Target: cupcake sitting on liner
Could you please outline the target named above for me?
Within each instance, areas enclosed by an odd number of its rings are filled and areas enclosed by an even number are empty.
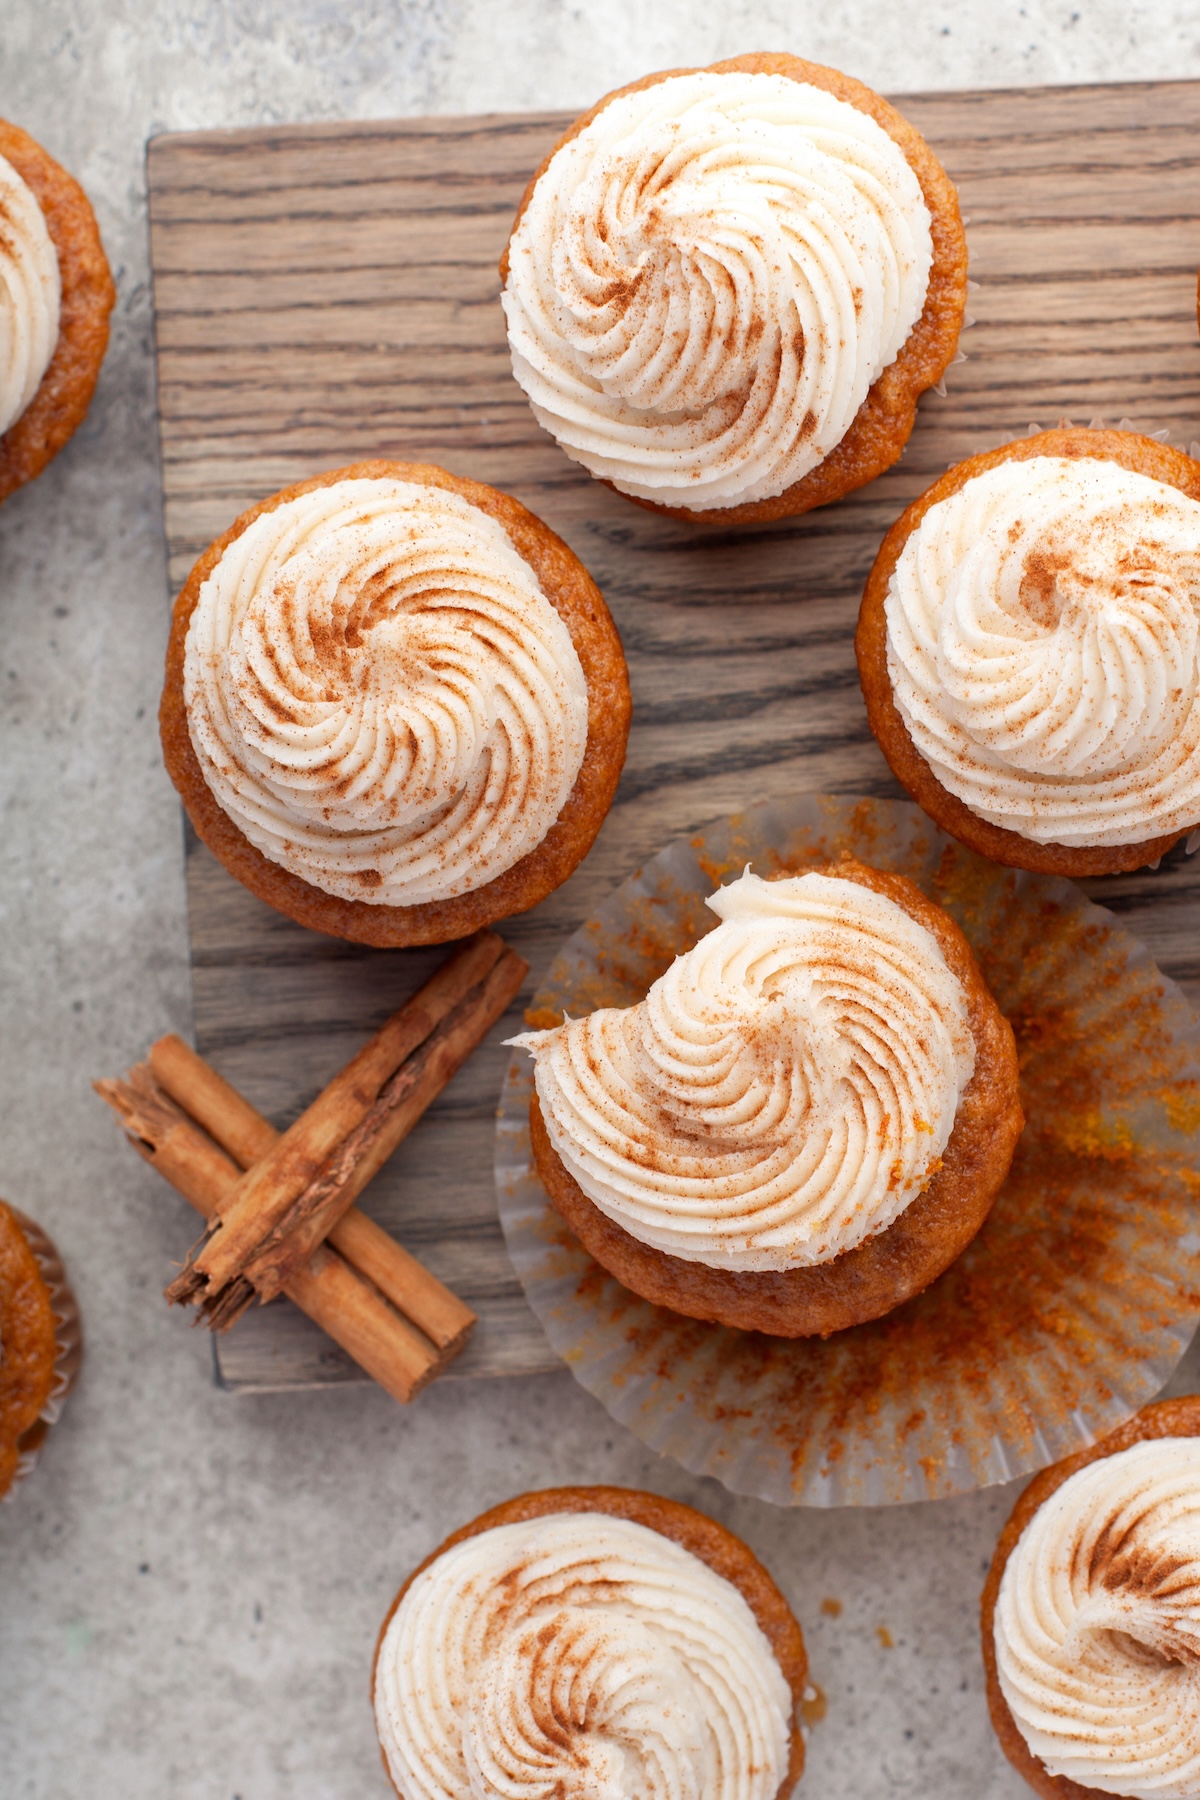
[[[525,195],[500,266],[513,369],[539,420],[571,458],[638,503],[682,517],[752,522],[805,512],[868,482],[896,461],[911,432],[919,394],[937,382],[954,355],[964,316],[967,254],[954,186],[920,134],[882,98],[849,76],[789,55],[755,54],[700,69],[658,73],[608,96],[574,125],[539,169]]]
[[[935,822],[980,854],[1013,867],[1078,877],[1135,869],[1154,861],[1200,822],[1200,463],[1133,432],[1070,428],[1038,434],[956,465],[905,511],[884,540],[864,591],[856,647],[869,722],[896,776]]]
[[[589,849],[609,809],[624,758],[630,712],[627,670],[616,631],[598,589],[576,557],[542,522],[509,496],[431,466],[381,461],[353,465],[282,491],[246,513],[200,558],[176,602],[160,717],[165,762],[199,835],[236,877],[266,902],[313,929],[380,946],[443,942],[529,908],[564,881]]]
[[[975,1237],[1004,1179],[1023,1124],[1014,1041],[956,924],[908,879],[847,860],[823,871],[765,881],[747,872],[708,900],[721,923],[674,963],[635,1007],[608,1009],[512,1040],[536,1057],[530,1132],[537,1171],[552,1201],[589,1253],[633,1293],[684,1315],[788,1338],[828,1333],[879,1317],[926,1287]]]
[[[805,1692],[807,1663],[801,1631],[777,1586],[743,1542],[698,1511],[655,1495],[612,1487],[578,1487],[526,1494],[504,1503],[455,1533],[411,1576],[394,1602],[377,1645],[373,1678],[374,1708],[385,1768],[401,1800],[491,1800],[499,1794],[650,1800],[786,1800],[803,1770],[804,1750],[797,1714]]]
[[[70,439],[86,415],[107,345],[115,291],[90,202],[75,180],[22,129],[0,119],[0,501],[38,475]]]
[[[982,1601],[983,1648],[992,1721],[1005,1754],[1034,1791],[1046,1800],[1194,1800],[1200,1792],[1200,1399],[1192,1397],[1151,1404],[1097,1444],[1043,1471],[1025,1490],[999,1540]]]
[[[82,1355],[78,1309],[55,1246],[38,1225],[16,1209],[0,1201],[0,1500],[10,1495],[16,1484],[28,1475],[77,1378]]]

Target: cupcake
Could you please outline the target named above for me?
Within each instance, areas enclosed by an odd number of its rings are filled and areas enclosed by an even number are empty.
[[[955,466],[905,511],[884,540],[865,588],[855,646],[870,725],[896,776],[937,824],[995,862],[1040,872],[1087,877],[1138,868],[1154,861],[1200,821],[1200,463],[1135,433],[1069,428],[1034,435]]]
[[[262,899],[312,929],[379,946],[443,942],[527,909],[563,882],[590,848],[611,803],[623,761],[631,711],[627,671],[615,628],[594,581],[565,544],[515,499],[425,465],[378,461],[356,464],[283,490],[247,512],[198,560],[175,605],[160,720],[165,762],[197,832],[230,872]]]
[[[527,188],[500,266],[513,369],[539,420],[569,457],[637,503],[686,519],[755,522],[801,513],[865,484],[897,461],[913,427],[917,400],[953,359],[964,316],[967,254],[954,186],[924,140],[893,107],[857,80],[789,55],[755,54],[700,69],[659,73],[611,94],[574,124]]]
[[[603,1010],[513,1039],[536,1057],[530,1134],[537,1171],[554,1205],[590,1254],[634,1294],[690,1317],[784,1337],[823,1335],[878,1317],[922,1290],[957,1257],[980,1228],[1007,1172],[1022,1125],[1014,1040],[953,920],[907,879],[847,860],[829,869],[764,881],[748,872],[708,899],[721,923],[669,968],[635,1007]]]
[[[77,1377],[82,1351],[77,1306],[54,1245],[39,1227],[15,1209],[0,1200],[0,1499],[9,1496],[15,1484],[28,1474]]]
[[[1188,1398],[1151,1404],[1099,1443],[1041,1472],[1024,1492],[1000,1538],[981,1603],[990,1714],[1004,1753],[1034,1791],[1048,1800],[1097,1800],[1116,1795],[1129,1800],[1193,1800],[1200,1791],[1200,1399]]]
[[[384,1625],[374,1658],[373,1701],[385,1768],[402,1800],[491,1800],[494,1795],[635,1796],[646,1800],[786,1800],[802,1770],[804,1750],[797,1719],[808,1669],[801,1631],[778,1588],[744,1543],[700,1512],[654,1495],[612,1487],[575,1487],[526,1494],[499,1506],[450,1536],[401,1588]]]
[[[38,475],[70,439],[86,415],[107,345],[115,291],[92,208],[80,186],[25,131],[0,119],[0,467],[0,501]]]

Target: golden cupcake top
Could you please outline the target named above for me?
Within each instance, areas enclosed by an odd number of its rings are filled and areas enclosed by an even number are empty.
[[[0,154],[0,436],[24,414],[42,382],[58,342],[61,293],[59,260],[37,197],[12,164]]]
[[[721,922],[661,977],[638,1006],[606,1010],[512,1040],[533,1052],[538,1099],[552,1147],[589,1200],[636,1239],[676,1257],[731,1271],[781,1271],[828,1262],[889,1226],[923,1190],[939,1167],[976,1057],[966,995],[933,933],[890,898],[850,879],[820,872],[766,882],[748,872],[707,900]]]
[[[389,1773],[403,1800],[541,1800],[550,1793],[568,1800],[775,1800],[790,1765],[793,1696],[770,1642],[739,1588],[682,1545],[644,1524],[604,1511],[568,1511],[492,1526],[443,1550],[408,1586],[385,1628],[377,1653],[374,1688],[376,1723]]]
[[[868,114],[817,86],[778,74],[725,69],[692,71],[616,95],[556,151],[534,186],[508,246],[504,304],[515,373],[541,423],[589,472],[634,497],[702,512],[778,496],[822,461],[844,437],[878,375],[895,359],[923,310],[933,258],[930,213],[916,175],[898,144]]]
[[[1088,1463],[1067,1478],[1033,1514],[1007,1560],[995,1609],[993,1629],[999,1686],[1017,1729],[1049,1775],[1070,1780],[1085,1790],[1137,1800],[1191,1800],[1200,1790],[1200,1438],[1154,1437]]]
[[[49,1242],[4,1202],[0,1200],[0,1496],[4,1496],[20,1473],[22,1457],[38,1430],[38,1424],[56,1387],[56,1363],[59,1356],[52,1294],[40,1262],[39,1247]]]
[[[930,507],[907,538],[891,576],[885,601],[887,665],[895,704],[914,746],[946,790],[982,819],[1035,843],[1079,847],[1130,845],[1178,833],[1200,822],[1200,503],[1163,482],[1099,457],[1042,456],[997,462]]]
[[[556,821],[581,768],[588,737],[588,686],[569,631],[501,524],[449,488],[392,478],[352,478],[309,489],[260,514],[228,545],[203,583],[187,630],[183,682],[190,738],[205,780],[222,809],[264,856],[329,894],[374,905],[407,906],[446,900],[486,885],[536,848]]]

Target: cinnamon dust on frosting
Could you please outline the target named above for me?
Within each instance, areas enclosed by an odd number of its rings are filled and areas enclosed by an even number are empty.
[[[540,422],[590,472],[635,497],[697,510],[723,508],[780,494],[821,462],[844,437],[877,377],[896,357],[922,313],[932,265],[931,219],[916,176],[901,150],[873,119],[822,89],[772,73],[696,71],[617,96],[556,152],[536,184],[511,240],[504,303],[514,370]]]
[[[1163,1436],[1088,1463],[1065,1481],[1036,1511],[1007,1561],[993,1618],[999,1683],[1013,1719],[1029,1748],[1050,1774],[1126,1800],[1192,1800],[1200,1790],[1200,1439]]]
[[[40,204],[31,189],[8,161],[0,155],[0,434],[6,433],[28,408],[52,359],[59,337],[61,290],[59,262]]]
[[[999,463],[930,508],[904,544],[885,599],[888,668],[895,703],[914,745],[944,787],[983,819],[1035,842],[1072,846],[1117,846],[1167,836],[1200,822],[1200,503],[1156,480],[1097,458],[1036,457]]]
[[[587,744],[587,685],[570,633],[501,525],[452,490],[392,479],[351,479],[310,490],[259,516],[229,545],[201,588],[187,637],[183,683],[190,736],[206,780],[219,804],[261,853],[329,894],[373,904],[408,905],[444,900],[482,886],[517,863],[543,841],[572,790]]]
[[[647,1526],[604,1513],[577,1512],[495,1526],[446,1549],[412,1583],[385,1629],[376,1664],[375,1712],[389,1772],[404,1800],[547,1800],[774,1800],[788,1767],[792,1696],[770,1644],[738,1588],[686,1549]]]
[[[535,1054],[537,1095],[553,1147],[588,1199],[632,1236],[673,1256],[727,1270],[783,1270],[825,1263],[884,1229],[921,1193],[938,1168],[976,1059],[965,994],[933,935],[888,897],[836,875],[813,874],[765,882],[748,872],[708,899],[721,923],[670,967],[638,1006],[605,1010],[512,1040]]]

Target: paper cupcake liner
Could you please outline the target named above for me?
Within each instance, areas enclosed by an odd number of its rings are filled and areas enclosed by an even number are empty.
[[[1195,460],[1200,460],[1200,440],[1192,429],[1177,423],[1173,426],[1156,426],[1124,417],[1114,421],[1099,415],[1094,415],[1083,421],[1062,415],[1048,424],[1031,421],[1025,429],[1010,433],[999,440],[1000,444],[1016,442],[1052,429],[1082,429],[1102,431],[1111,430],[1133,433],[1185,452]]]
[[[639,999],[672,959],[717,922],[703,899],[749,863],[763,876],[845,855],[910,876],[958,921],[1018,1039],[1027,1124],[1012,1170],[984,1228],[960,1259],[924,1293],[881,1320],[821,1339],[784,1340],[693,1321],[635,1297],[589,1257],[550,1204],[532,1165],[527,1124],[533,1061],[514,1051],[498,1113],[496,1169],[500,1216],[509,1252],[532,1308],[576,1378],[645,1443],[736,1491],[784,1505],[889,1504],[944,1497],[1029,1474],[1112,1429],[1163,1387],[1200,1318],[1200,1028],[1184,997],[1121,924],[1068,881],[992,866],[947,837],[913,804],[843,796],[804,795],[759,806],[667,848],[617,889],[558,955],[528,1017],[537,1026]]]
[[[82,1360],[82,1333],[78,1306],[56,1247],[41,1227],[10,1204],[9,1209],[24,1235],[49,1292],[54,1323],[56,1355],[51,1390],[37,1420],[21,1437],[17,1464],[12,1483],[0,1499],[0,1503],[8,1501],[36,1465],[50,1430],[60,1417],[67,1397],[76,1384]]]

